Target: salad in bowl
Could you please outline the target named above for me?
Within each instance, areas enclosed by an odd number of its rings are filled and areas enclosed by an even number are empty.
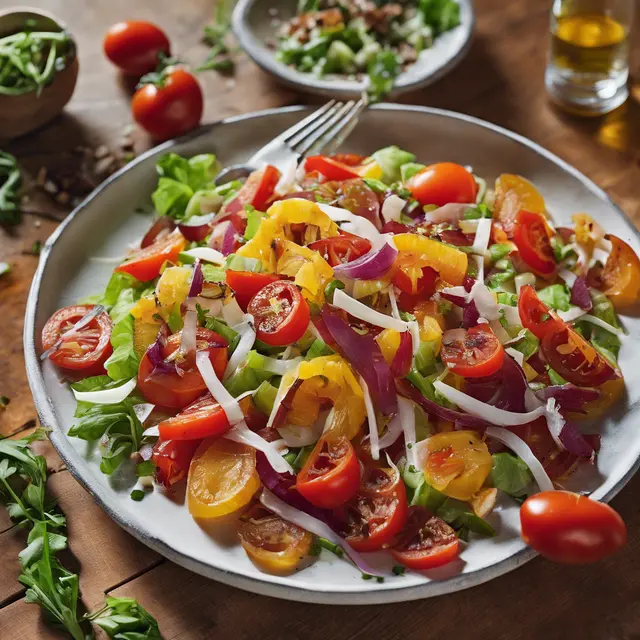
[[[151,199],[158,215],[146,234],[116,267],[102,294],[54,312],[42,331],[42,359],[49,358],[70,383],[78,404],[68,436],[98,442],[104,474],[135,464],[139,484],[130,497],[140,501],[149,490],[186,495],[185,507],[197,521],[235,523],[240,544],[259,569],[279,575],[305,568],[324,548],[354,563],[368,580],[455,564],[475,537],[496,535],[491,513],[502,498],[520,503],[524,541],[547,557],[564,562],[586,562],[602,558],[625,544],[625,524],[609,506],[562,489],[578,468],[597,464],[599,433],[585,433],[580,421],[602,415],[624,394],[624,379],[616,360],[625,335],[616,312],[636,303],[640,287],[640,259],[622,239],[608,234],[585,213],[575,213],[573,227],[555,227],[539,191],[525,177],[504,173],[490,186],[470,168],[445,161],[425,167],[409,152],[389,146],[367,157],[351,154],[309,157],[281,171],[266,165],[245,179],[215,186],[220,165],[211,153],[188,158],[169,153],[158,162],[159,180]],[[382,571],[370,560],[373,551],[392,555],[394,570]]]

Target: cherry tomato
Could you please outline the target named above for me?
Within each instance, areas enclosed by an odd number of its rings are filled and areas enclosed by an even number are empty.
[[[589,343],[570,327],[566,326],[562,329],[545,335],[541,343],[541,351],[550,367],[567,381],[579,386],[598,386],[609,380],[616,378],[618,374],[608,361]]]
[[[310,172],[317,171],[330,180],[346,180],[352,178],[359,178],[358,173],[353,170],[349,165],[340,161],[327,156],[318,155],[308,157],[305,162],[305,168],[306,172]]]
[[[143,128],[155,139],[161,141],[184,134],[198,126],[201,120],[203,112],[203,94],[200,85],[194,76],[183,68],[177,67],[167,71],[166,78],[161,86],[153,84],[146,84],[137,89],[133,96],[131,105],[134,119]]]
[[[504,350],[500,342],[488,325],[480,324],[467,330],[457,329],[445,332],[442,339],[441,357],[443,362],[455,373],[465,378],[478,377],[486,377],[500,370],[504,361]]]
[[[533,184],[520,176],[511,174],[501,174],[495,182],[495,192],[493,208],[494,218],[498,224],[493,226],[497,229],[501,227],[508,238],[512,238],[515,227],[516,218],[520,210],[523,210],[534,213],[544,214],[546,209],[544,200]]]
[[[332,181],[324,183],[315,190],[315,198],[327,201],[356,215],[366,218],[379,229],[382,225],[380,217],[380,203],[377,195],[362,178],[339,181]]]
[[[42,342],[43,350],[49,350],[61,339],[60,346],[49,355],[49,359],[60,368],[77,371],[81,371],[88,376],[104,373],[104,363],[112,352],[112,347],[110,342],[113,324],[109,315],[105,311],[99,314],[83,327],[65,337],[66,333],[90,311],[94,308],[94,305],[74,305],[57,310],[48,320],[42,330]]]
[[[283,575],[288,575],[297,569],[302,561],[308,556],[313,540],[312,534],[257,505],[248,514],[242,517],[238,530],[241,543],[250,559],[260,568],[272,574]]]
[[[125,73],[134,76],[140,76],[156,69],[160,53],[170,55],[170,43],[165,33],[158,27],[150,22],[142,21],[126,21],[113,24],[107,32],[103,45],[105,54],[110,61]]]
[[[426,461],[424,471],[425,478],[429,484],[446,495],[461,500],[470,500],[482,486],[491,470],[492,464],[492,458],[486,445],[475,431],[465,431],[440,432],[426,439]]]
[[[602,291],[609,297],[616,308],[624,308],[637,302],[640,294],[640,260],[633,249],[618,237],[611,235],[605,236],[612,244],[612,249],[606,264],[599,275]]]
[[[178,254],[184,249],[186,242],[178,230],[164,237],[159,237],[156,242],[131,254],[126,261],[115,268],[116,272],[127,273],[143,283],[156,278],[165,262],[177,262]]]
[[[207,391],[206,385],[195,363],[195,358],[192,353],[180,365],[182,376],[176,371],[170,373],[164,372],[153,373],[154,367],[147,352],[142,358],[138,372],[138,385],[144,397],[150,402],[162,407],[181,409],[191,404]],[[208,350],[210,360],[217,376],[221,378],[224,372],[227,361],[227,344],[226,340],[213,331],[198,327],[196,336],[197,351]],[[165,344],[162,348],[162,357],[164,361],[180,347],[181,334],[177,333],[168,337]]]
[[[371,249],[371,243],[367,240],[358,236],[341,231],[340,235],[324,239],[318,240],[308,245],[309,248],[317,252],[333,267],[350,262],[368,253]]]
[[[547,227],[544,218],[541,214],[521,210],[517,215],[513,236],[513,240],[517,247],[521,257],[535,272],[543,276],[549,276],[554,274],[556,270],[556,265]]]
[[[153,449],[152,458],[156,466],[155,476],[158,483],[162,484],[168,489],[182,480],[187,478],[190,463],[200,443],[199,440],[166,441],[160,440],[155,444]]]
[[[223,435],[231,426],[223,410],[218,403],[213,400],[212,396],[208,393],[187,407],[177,415],[159,423],[158,427],[161,440],[201,440],[205,438]]]
[[[338,512],[343,524],[343,536],[352,547],[360,552],[375,551],[391,544],[394,538],[402,529],[405,523],[408,509],[404,483],[395,470],[375,467],[366,467],[364,473],[360,488],[354,497],[345,504]]]
[[[205,439],[199,446],[190,465],[187,483],[187,503],[190,514],[195,518],[207,519],[220,517],[238,511],[249,503],[261,485],[259,476],[256,470],[256,450],[248,445],[237,443],[224,438]]]
[[[300,339],[304,335],[310,320],[310,312],[308,304],[296,286],[290,282],[279,280],[264,287],[252,298],[247,308],[254,317],[257,337],[264,342],[273,346],[288,346]]]
[[[251,298],[259,291],[268,284],[275,282],[279,280],[279,276],[274,274],[227,270],[226,273],[226,283],[234,290],[235,297],[243,311],[246,311]]]
[[[591,499],[585,496],[565,491],[548,491],[533,495],[526,500],[520,510],[522,536],[525,542],[542,555],[553,561],[568,564],[585,564],[595,562],[614,553],[627,543],[627,528],[619,514],[606,504]]]
[[[403,531],[391,550],[393,557],[401,564],[411,569],[419,571],[427,570],[442,566],[456,559],[460,552],[460,544],[453,528],[439,518],[431,514],[427,509],[417,506],[411,506],[408,511],[407,521]]]
[[[448,203],[475,203],[478,187],[471,173],[458,164],[447,162],[427,166],[408,180],[406,186],[411,192],[413,196],[422,205],[432,204],[442,206]]]
[[[224,206],[223,211],[236,214],[244,218],[246,215],[244,212],[244,205],[250,205],[260,211],[266,211],[269,203],[272,200],[275,188],[280,178],[280,170],[270,165],[268,165],[262,169],[254,171],[250,174],[235,198],[230,202]]]
[[[534,288],[530,284],[521,288],[518,301],[518,308],[519,314],[523,327],[527,328],[537,337],[541,339],[548,333],[553,333],[563,328],[564,324],[562,320],[540,300]]]
[[[159,216],[144,236],[140,244],[140,248],[144,249],[152,245],[157,241],[169,235],[175,228],[175,224],[172,219],[167,216]]]
[[[361,155],[352,153],[339,153],[331,155],[331,158],[336,161],[351,167],[356,167],[362,164],[366,160],[366,156]]]
[[[322,436],[297,477],[296,488],[301,495],[314,505],[328,509],[338,507],[354,496],[360,485],[360,467],[358,459],[348,438],[342,437],[334,441]]]

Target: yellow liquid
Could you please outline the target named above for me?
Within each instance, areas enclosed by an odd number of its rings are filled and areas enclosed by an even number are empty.
[[[580,14],[557,17],[552,34],[552,60],[557,67],[580,74],[607,76],[622,70],[626,64],[628,40],[625,28],[617,21],[607,16],[598,14]]]

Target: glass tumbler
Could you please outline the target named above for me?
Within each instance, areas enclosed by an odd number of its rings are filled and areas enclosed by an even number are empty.
[[[583,115],[598,115],[610,112],[624,102],[628,96],[629,52],[629,33],[633,18],[634,0],[554,0],[551,17],[549,57],[545,75],[545,84],[551,99],[566,110]]]

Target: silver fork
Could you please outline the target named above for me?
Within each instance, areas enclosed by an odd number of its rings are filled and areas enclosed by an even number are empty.
[[[303,157],[320,153],[331,154],[337,150],[356,125],[359,117],[369,103],[364,95],[359,101],[339,102],[332,100],[278,136],[262,148],[248,160],[246,164],[238,164],[227,167],[218,175],[215,182],[218,186],[231,180],[244,178],[251,172],[259,168],[264,164],[270,164],[282,171],[288,168],[294,159],[298,164]]]

